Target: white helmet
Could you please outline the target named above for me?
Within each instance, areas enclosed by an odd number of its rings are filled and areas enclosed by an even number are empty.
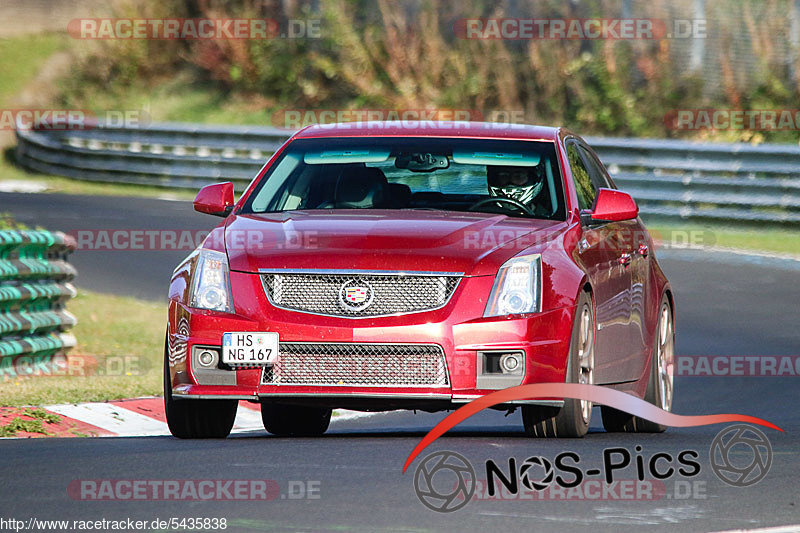
[[[487,179],[490,196],[503,197],[515,200],[527,206],[538,196],[544,186],[544,178],[540,171],[540,167],[506,166],[487,166]]]

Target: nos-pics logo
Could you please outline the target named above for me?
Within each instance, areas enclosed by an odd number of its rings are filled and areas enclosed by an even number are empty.
[[[726,484],[737,487],[749,487],[764,479],[771,467],[773,454],[770,442],[766,435],[755,427],[743,423],[723,429],[715,436],[709,450],[709,459],[715,475]],[[456,511],[466,506],[474,497],[478,483],[475,470],[471,464],[464,456],[452,451],[439,451],[426,456],[417,466],[414,477],[414,488],[420,502],[433,511],[445,513]],[[520,481],[529,490],[541,491],[547,488],[554,479],[554,471],[551,462],[542,457],[531,457],[523,463],[519,473]],[[542,472],[541,476],[530,475],[535,471]]]

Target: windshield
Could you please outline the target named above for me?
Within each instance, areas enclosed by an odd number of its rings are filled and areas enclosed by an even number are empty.
[[[451,211],[468,211],[557,220],[564,220],[566,211],[559,167],[553,142],[430,138],[328,138],[295,140],[260,181],[243,208],[243,214],[298,210],[345,209],[425,209]]]

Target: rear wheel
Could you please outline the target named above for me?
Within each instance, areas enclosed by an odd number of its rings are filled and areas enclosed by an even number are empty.
[[[269,403],[261,403],[262,419],[265,429],[276,436],[319,436],[325,433],[329,426],[332,410],[327,408]]]
[[[522,406],[523,425],[527,434],[534,437],[582,437],[587,433],[592,411],[592,402],[567,398],[562,407]],[[572,331],[567,369],[567,383],[593,384],[595,323],[594,314],[590,295],[585,292],[580,296],[576,310]]]
[[[661,303],[648,384],[644,399],[649,402],[666,411],[671,411],[673,399],[674,343],[674,329],[672,311],[668,299],[665,294]],[[652,433],[665,431],[668,427],[603,405],[601,409],[604,428],[609,432],[629,432]]]
[[[224,438],[228,436],[233,426],[238,404],[237,400],[215,400],[177,399],[173,398],[168,361],[165,348],[164,375],[164,394],[165,410],[168,426],[172,435],[178,438],[187,439],[214,438]]]

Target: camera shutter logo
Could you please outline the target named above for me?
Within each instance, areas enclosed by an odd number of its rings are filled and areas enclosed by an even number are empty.
[[[531,490],[541,491],[547,488],[553,480],[554,476],[554,471],[551,462],[546,458],[539,456],[528,457],[520,468],[520,479],[525,487]],[[543,469],[544,473],[541,479],[537,480],[532,479],[532,470],[536,467]]]
[[[718,433],[712,442],[709,453],[709,457],[712,469],[719,479],[732,486],[743,487],[754,485],[763,479],[769,471],[772,463],[773,453],[770,441],[765,434],[753,426],[745,424],[739,424],[726,428]]]
[[[460,454],[450,451],[440,451],[428,455],[417,467],[414,478],[414,488],[420,502],[431,510],[444,513],[456,511],[469,503],[476,491],[476,477],[474,469],[467,459]]]

